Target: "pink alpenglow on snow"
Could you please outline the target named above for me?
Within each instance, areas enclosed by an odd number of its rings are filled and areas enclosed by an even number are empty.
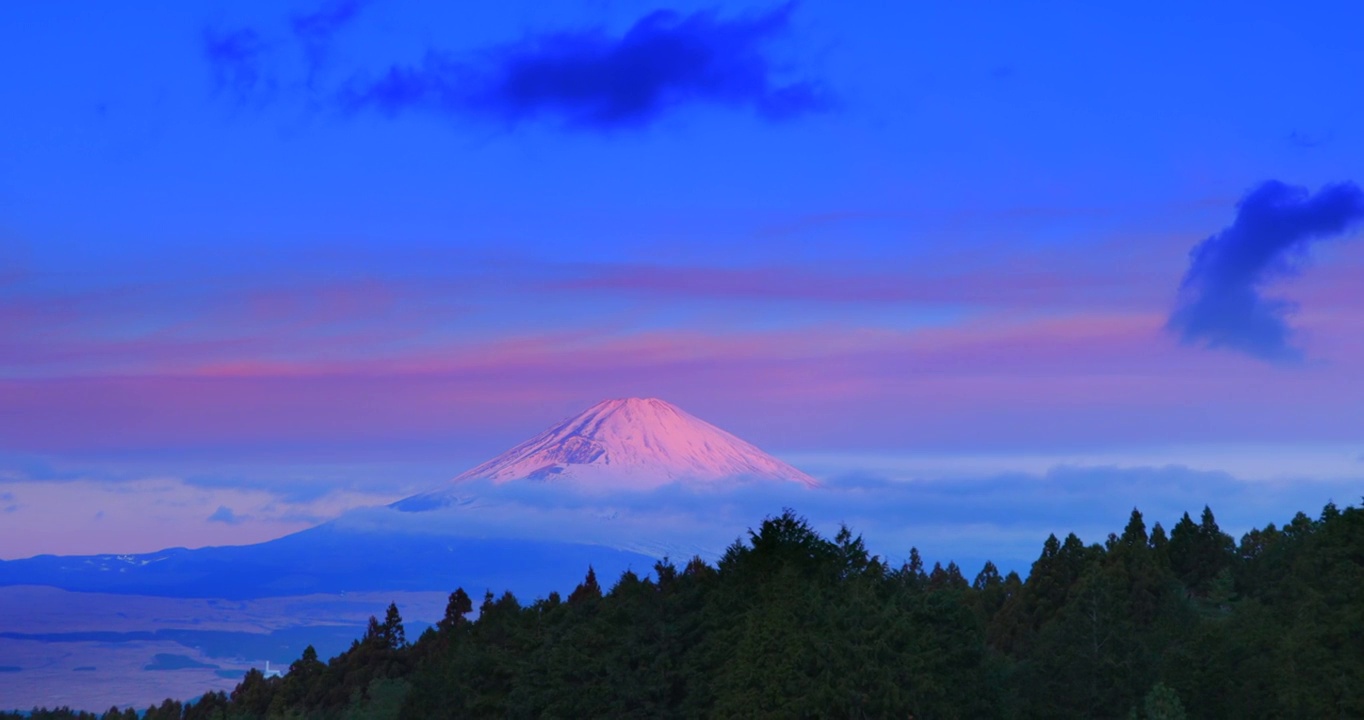
[[[618,490],[623,489],[648,490],[674,483],[707,486],[749,481],[781,481],[798,483],[812,488],[820,485],[814,478],[733,435],[691,415],[673,405],[659,399],[630,398],[605,400],[453,479],[447,487],[400,501],[399,508],[447,504],[457,498],[460,483],[479,480],[500,484],[524,480],[572,484],[582,489]]]

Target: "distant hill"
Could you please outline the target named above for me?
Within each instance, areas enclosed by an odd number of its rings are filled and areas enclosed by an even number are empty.
[[[178,548],[138,555],[46,556],[0,562],[0,585],[47,585],[73,591],[184,597],[240,599],[320,593],[396,590],[443,590],[465,587],[472,593],[508,589],[532,597],[579,581],[589,564],[613,576],[628,569],[646,573],[656,561],[653,557],[599,546],[529,540],[467,538],[419,533],[367,532],[327,524],[261,544],[193,549]]]

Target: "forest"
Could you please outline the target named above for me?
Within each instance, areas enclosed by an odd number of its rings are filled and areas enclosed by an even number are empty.
[[[954,564],[926,568],[916,550],[897,568],[874,556],[848,528],[827,539],[791,510],[766,519],[714,564],[659,562],[647,578],[627,572],[604,590],[591,569],[573,591],[525,603],[509,593],[483,596],[478,607],[462,589],[453,591],[443,619],[413,640],[406,636],[398,607],[391,605],[348,650],[325,662],[308,648],[281,679],[252,670],[231,693],[213,692],[185,704],[171,699],[142,711],[146,720],[509,718],[1090,718],[1364,718],[1364,509],[1327,505],[1316,519],[1300,512],[1285,525],[1253,530],[1237,541],[1222,531],[1207,507],[1197,520],[1186,514],[1168,530],[1133,511],[1125,528],[1098,544],[1048,536],[1028,575],[1002,574],[989,562],[971,579]],[[38,720],[133,720],[134,710],[85,713],[62,709],[31,711]]]

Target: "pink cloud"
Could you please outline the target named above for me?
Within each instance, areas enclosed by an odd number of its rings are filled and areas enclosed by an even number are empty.
[[[893,303],[933,305],[974,305],[1016,307],[1074,307],[1078,306],[1135,307],[1152,304],[1168,290],[1141,274],[1113,267],[1081,273],[1040,264],[1036,267],[978,268],[955,273],[906,270],[891,272],[843,271],[827,268],[767,267],[733,268],[625,265],[586,268],[581,277],[560,281],[555,287],[572,290],[613,291],[649,296],[691,298],[769,300],[852,303]]]
[[[192,293],[181,287],[131,286],[55,294],[34,290],[15,294],[0,306],[0,364],[11,376],[151,373],[184,372],[202,365],[269,364],[334,356],[360,357],[384,352],[425,335],[432,327],[464,311],[456,302],[429,302],[433,288],[367,280],[323,281],[270,284],[259,278],[248,278],[239,283],[210,283]]]
[[[271,275],[216,277],[191,285],[124,286],[80,291],[57,291],[30,284],[0,302],[0,372],[11,377],[58,377],[84,375],[295,373],[315,373],[318,367],[379,362],[388,370],[431,362],[451,347],[466,360],[478,348],[500,349],[518,341],[513,333],[545,335],[550,327],[588,343],[648,330],[660,310],[688,310],[698,334],[733,331],[783,312],[799,313],[790,303],[841,305],[852,303],[902,304],[912,309],[966,306],[991,312],[1127,311],[1164,303],[1165,282],[1149,282],[1141,269],[1125,262],[1099,269],[1080,267],[1063,252],[986,262],[985,266],[960,260],[933,267],[970,267],[955,274],[927,273],[915,267],[872,271],[849,267],[672,268],[648,266],[578,266],[525,264],[499,268],[499,284],[470,276],[460,280],[388,275],[288,279]],[[699,315],[693,299],[750,300],[761,312]],[[656,298],[664,304],[638,308],[608,295],[624,293]],[[876,329],[877,319],[851,316],[857,310],[838,309],[846,323]],[[547,352],[560,352],[564,345],[558,340]]]
[[[1289,374],[1238,359],[1179,348],[1160,332],[1187,243],[1164,240],[1131,262],[1109,260],[1104,268],[1059,249],[1026,256],[999,254],[994,263],[959,259],[932,268],[971,267],[956,274],[896,269],[774,267],[740,268],[527,265],[498,276],[502,285],[381,276],[292,281],[266,277],[206,283],[200,291],[151,286],[48,295],[22,284],[0,307],[0,450],[24,452],[312,452],[338,454],[456,445],[492,448],[604,397],[658,394],[768,445],[789,446],[1106,442],[1125,433],[1160,440],[1258,435],[1340,435],[1364,402],[1348,368],[1364,361],[1357,280],[1364,253],[1334,257],[1292,294],[1303,301],[1302,327],[1327,361]],[[971,312],[947,324],[907,330],[885,314],[939,304],[971,306]],[[698,310],[697,298],[724,300],[724,311]],[[833,308],[803,321],[808,302]],[[1112,240],[1133,255],[1136,239]],[[766,307],[748,316],[737,309]]]
[[[1364,405],[1345,363],[1296,373],[1262,367],[1239,358],[1185,351],[1161,339],[1158,315],[1118,314],[983,320],[966,325],[909,332],[825,326],[798,330],[720,334],[677,330],[607,336],[569,332],[435,348],[392,359],[310,361],[213,366],[176,374],[0,381],[0,436],[6,449],[39,452],[306,447],[340,452],[512,439],[605,396],[661,395],[763,443],[816,448],[820,443],[874,445],[1096,441],[1126,433],[1171,441],[1251,433],[1335,438]]]

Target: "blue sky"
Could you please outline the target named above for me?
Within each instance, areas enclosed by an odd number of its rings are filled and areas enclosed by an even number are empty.
[[[1336,493],[1310,484],[1351,482],[1362,474],[1364,246],[1359,241],[1363,50],[1354,35],[1364,11],[1350,3],[1305,2],[1278,9],[1240,3],[856,7],[830,2],[665,5],[603,1],[432,6],[373,2],[179,3],[169,8],[37,3],[0,8],[0,118],[0,435],[0,478],[10,554],[256,540],[436,483],[606,396],[661,396],[786,458],[814,458],[826,478],[869,473],[938,482],[1063,466],[1187,469],[1298,482],[1306,511]],[[91,499],[89,530],[64,540],[35,531],[70,504],[76,488]],[[133,534],[139,508],[165,506],[161,534]]]

